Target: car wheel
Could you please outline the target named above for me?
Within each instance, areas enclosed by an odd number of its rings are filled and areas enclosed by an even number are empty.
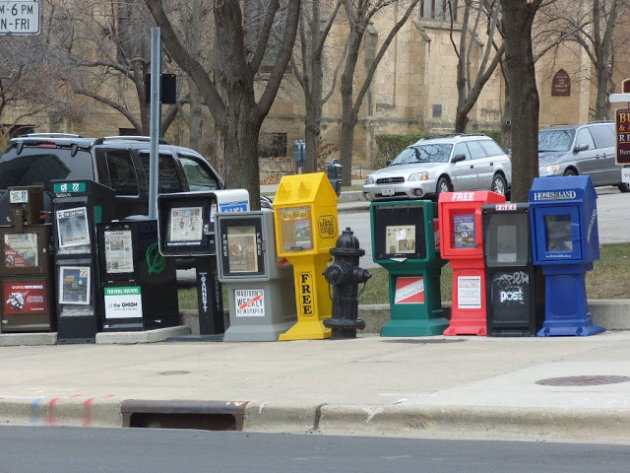
[[[491,188],[490,190],[498,194],[506,196],[507,194],[507,182],[504,176],[500,174],[495,174],[492,180]]]
[[[578,175],[576,171],[573,169],[568,169],[564,171],[564,176],[576,176]]]
[[[445,192],[452,192],[452,186],[448,178],[447,178],[443,176],[438,179],[436,190],[436,201],[439,197],[439,195]]]
[[[628,183],[621,183],[617,185],[619,189],[622,193],[630,192],[630,184]]]

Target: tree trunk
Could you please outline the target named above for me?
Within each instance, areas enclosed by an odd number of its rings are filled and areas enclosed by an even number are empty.
[[[350,47],[346,61],[346,65],[340,81],[340,85],[342,108],[341,142],[340,147],[342,171],[342,185],[347,186],[351,185],[353,145],[354,129],[357,121],[357,117],[354,111],[353,88],[354,75],[358,58],[361,39],[353,27],[350,33],[351,38],[349,40]]]
[[[247,189],[249,193],[250,206],[251,210],[260,210],[260,184],[259,175],[258,142],[262,121],[251,113],[251,105],[244,105],[247,101],[242,101],[240,107],[232,107],[228,113],[224,144],[225,160],[225,179],[227,188],[242,189]],[[237,102],[229,101],[234,104]]]
[[[503,11],[503,29],[505,33],[505,41],[506,59],[511,109],[512,137],[512,202],[527,202],[533,179],[538,176],[538,126],[539,98],[536,86],[534,61],[532,51],[531,31],[533,19],[541,1],[529,3],[525,0],[501,0]]]
[[[347,186],[351,185],[352,175],[352,166],[353,144],[354,132],[355,126],[358,120],[353,111],[353,103],[352,86],[353,74],[348,76],[344,73],[341,80],[342,106],[342,116],[341,139],[340,147],[342,171],[342,185]]]
[[[190,147],[201,152],[201,142],[203,122],[202,107],[202,98],[198,88],[192,79],[188,76],[187,80],[190,98],[190,104],[189,108],[190,112],[189,125],[190,138],[189,143]],[[190,16],[186,20],[190,23],[190,28],[185,29],[185,38],[188,48],[194,56],[201,56],[202,35],[201,34],[202,29],[201,16],[199,13],[202,9],[202,0],[191,0]]]
[[[314,50],[309,64],[303,67],[310,69],[305,78],[307,82],[304,88],[305,108],[305,143],[306,147],[305,166],[305,172],[317,172],[317,158],[321,129],[323,77],[321,57]],[[314,24],[311,28],[315,28]]]
[[[507,151],[512,150],[512,133],[511,114],[510,89],[507,74],[505,60],[501,60],[500,63],[502,76],[504,80],[504,106],[501,125],[501,146]]]
[[[305,139],[306,151],[304,171],[308,173],[318,171],[317,154],[321,132],[321,106],[311,102],[311,98],[305,92],[305,110],[306,114],[305,119]],[[318,100],[313,97],[312,96],[313,101]],[[319,101],[321,102],[321,95]]]
[[[596,69],[597,83],[597,93],[595,107],[595,120],[605,120],[609,119],[609,111],[610,105],[608,99],[608,87],[610,76],[608,69],[607,64],[598,64]]]
[[[461,110],[459,106],[456,113],[455,128],[456,133],[465,133],[467,125],[469,121],[468,116],[468,111]]]
[[[201,96],[196,85],[192,80],[187,79],[190,93],[190,110],[189,125],[190,137],[189,144],[191,148],[201,152],[201,144],[203,120],[201,101]]]

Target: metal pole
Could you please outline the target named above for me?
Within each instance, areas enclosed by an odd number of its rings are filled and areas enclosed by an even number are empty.
[[[148,211],[150,219],[157,219],[158,170],[159,147],[161,124],[161,45],[160,28],[154,26],[151,30],[151,88],[150,95],[151,99],[150,104],[150,151]]]

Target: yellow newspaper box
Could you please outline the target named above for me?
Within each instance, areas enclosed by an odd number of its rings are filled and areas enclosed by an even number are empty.
[[[279,340],[325,339],[331,336],[331,330],[323,325],[323,320],[332,316],[332,303],[327,282],[322,274],[331,259],[330,250],[336,243],[338,237],[337,196],[324,172],[286,176],[282,178],[273,203],[277,253],[279,258],[285,258],[293,265],[298,322],[286,332],[279,335]]]

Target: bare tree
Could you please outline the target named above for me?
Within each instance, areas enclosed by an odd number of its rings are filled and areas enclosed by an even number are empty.
[[[335,0],[328,16],[322,15],[322,5],[320,0],[311,0],[303,5],[299,29],[300,61],[292,60],[292,66],[296,77],[303,91],[305,103],[305,136],[306,152],[304,168],[306,172],[313,172],[317,170],[317,152],[320,140],[322,113],[323,106],[332,95],[337,75],[337,69],[333,73],[332,86],[325,96],[323,91],[324,83],[324,46],[343,0]],[[325,22],[324,27],[320,25]]]
[[[536,83],[534,60],[532,49],[532,26],[535,16],[543,0],[501,0],[502,12],[502,27],[504,34],[506,66],[510,97],[512,134],[512,172],[515,177],[512,181],[512,200],[516,202],[526,202],[533,179],[538,175],[538,125],[539,99]]]
[[[207,62],[207,52],[202,50],[202,45],[207,44],[207,37],[203,28],[203,24],[210,12],[208,7],[204,5],[204,0],[191,0],[183,2],[177,6],[181,16],[182,30],[185,46],[192,56],[197,58],[201,61]],[[188,125],[190,132],[190,140],[189,144],[191,148],[201,150],[201,146],[204,126],[203,113],[202,114],[203,102],[202,98],[196,83],[187,76],[186,79],[187,88],[189,92],[189,113],[186,113],[181,110],[180,115]]]
[[[613,50],[614,30],[617,23],[618,12],[623,0],[591,0],[591,30],[584,28],[579,29],[574,38],[584,49],[590,59],[595,71],[597,95],[595,105],[595,120],[610,119],[610,104],[608,98],[609,93],[612,92],[611,84],[613,71]]]
[[[456,54],[458,58],[457,75],[458,100],[455,125],[455,132],[465,132],[468,121],[468,115],[478,100],[483,88],[494,72],[504,52],[504,46],[503,42],[498,48],[493,48],[500,11],[500,5],[498,0],[465,0],[464,5],[461,35],[458,47],[453,36],[453,17],[451,13],[451,28],[450,37]],[[482,28],[486,31],[486,38],[482,57],[477,67],[473,67],[471,56],[475,44]],[[449,9],[453,9],[452,0],[449,0]]]
[[[389,32],[368,67],[355,95],[353,85],[360,50],[365,33],[375,14],[391,5],[408,3],[404,0],[344,0],[345,11],[349,24],[349,32],[347,41],[348,51],[341,80],[342,118],[341,149],[342,185],[351,185],[354,128],[358,120],[359,112],[376,70],[387,49],[398,32],[407,21],[419,0],[409,0],[407,9]]]
[[[300,9],[300,0],[283,1],[282,9],[280,0],[268,0],[259,5],[249,1],[243,3],[237,0],[212,0],[215,36],[212,62],[214,69],[207,69],[184,47],[163,7],[161,0],[144,0],[157,25],[161,27],[163,41],[172,58],[194,81],[211,112],[224,139],[226,179],[228,186],[248,189],[250,196],[251,208],[259,208],[260,184],[259,177],[258,140],[262,123],[269,111],[289,62],[296,34]],[[247,23],[243,17],[242,4],[246,7],[259,7],[262,12],[261,22],[255,24]],[[271,67],[266,84],[260,93],[256,93],[256,75],[262,72],[263,61],[269,61]],[[275,48],[272,52],[268,51],[272,28],[282,21],[281,40],[274,43]],[[270,53],[274,54],[273,59],[268,58]]]
[[[139,134],[149,134],[149,106],[146,100],[146,81],[150,68],[150,20],[140,0],[85,0],[78,2],[71,0],[49,0],[50,23],[55,24],[56,60],[64,71],[60,77],[75,93],[88,97],[117,111],[124,116]],[[177,114],[177,105],[172,105],[165,111],[162,121],[162,130],[167,130]]]
[[[590,25],[590,15],[586,15],[582,12],[581,3],[552,0],[545,0],[541,5],[535,17],[532,27],[532,39],[534,64],[550,53],[562,54],[559,49],[561,45],[571,42],[576,34]],[[501,126],[502,144],[505,148],[511,148],[511,128],[510,85],[507,78],[507,67],[504,56],[500,62],[500,69],[505,83],[504,94],[505,101],[503,118]],[[505,37],[501,22],[499,23],[498,30],[502,38]]]

